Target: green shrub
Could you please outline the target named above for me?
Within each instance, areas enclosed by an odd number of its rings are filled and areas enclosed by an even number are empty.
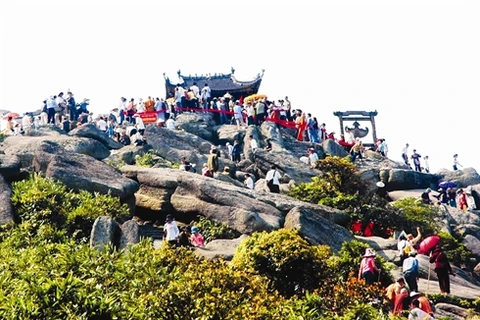
[[[421,203],[415,198],[410,197],[396,201],[392,206],[400,210],[395,218],[396,230],[404,230],[408,233],[414,232],[418,226],[422,231],[422,235],[426,236],[437,233],[438,229],[436,222],[442,216],[438,208],[434,206]]]
[[[157,162],[155,154],[151,152],[146,152],[145,154],[141,155],[136,155],[135,158],[135,162],[138,166],[150,168],[154,166]]]
[[[305,291],[311,291],[318,287],[320,279],[329,277],[323,273],[329,271],[325,266],[327,260],[331,253],[330,249],[323,246],[312,246],[306,241],[300,237],[296,231],[281,229],[268,233],[269,232],[256,233],[241,243],[234,256],[232,263],[236,268],[244,269],[251,273],[266,276],[271,282],[272,289],[276,290],[283,295],[289,297],[297,293],[301,293]]]
[[[198,221],[194,223],[199,229],[204,238],[205,243],[211,242],[212,240],[219,239],[232,239],[237,238],[242,234],[230,228],[227,224],[223,223],[218,223],[210,219],[206,218],[202,216],[198,216]]]
[[[121,204],[119,199],[109,195],[93,194],[86,191],[82,191],[75,193],[68,189],[61,183],[49,178],[34,175],[27,179],[12,184],[12,203],[20,221],[22,222],[22,226],[19,230],[25,231],[27,235],[32,237],[41,231],[40,235],[45,234],[45,230],[40,230],[44,225],[49,226],[52,232],[58,232],[55,230],[65,230],[68,234],[73,235],[78,239],[84,239],[89,236],[93,223],[97,217],[105,215],[110,216],[122,223],[129,215],[129,210],[127,204]]]
[[[442,231],[437,234],[440,236],[443,249],[448,258],[450,262],[458,266],[464,265],[468,267],[474,269],[476,262],[475,257],[471,251],[462,243],[457,239],[448,233]],[[475,263],[472,263],[473,260]]]

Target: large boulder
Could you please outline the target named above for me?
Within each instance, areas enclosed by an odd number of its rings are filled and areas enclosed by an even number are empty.
[[[480,176],[474,168],[465,168],[465,169],[453,171],[445,169],[441,169],[436,173],[441,177],[441,181],[451,181],[457,184],[458,188],[465,188],[472,185],[480,184]]]
[[[325,139],[321,144],[322,147],[325,153],[331,156],[345,157],[349,155],[349,154],[345,149],[343,146],[341,146],[333,140],[331,139]]]
[[[263,122],[260,128],[262,136],[269,140],[272,146],[272,150],[275,151],[285,151],[285,147],[284,140],[282,136],[282,133],[279,128],[278,125],[273,122],[269,121],[264,121],[266,122]]]
[[[6,155],[16,155],[20,160],[23,168],[31,168],[34,154],[40,144],[45,141],[55,142],[66,150],[76,153],[88,155],[96,159],[101,160],[109,156],[110,152],[103,144],[95,140],[88,138],[65,136],[67,135],[53,135],[49,136],[37,136],[33,137],[27,136],[9,136],[3,143],[2,148]]]
[[[17,177],[20,173],[21,166],[21,162],[20,160],[16,155],[12,154],[8,155],[0,154],[0,175],[1,175],[8,181],[10,181]]]
[[[212,142],[214,139],[214,132],[213,128],[215,125],[212,114],[208,113],[197,112],[193,113],[189,112],[183,112],[176,117],[175,121],[176,129],[183,130],[194,135]]]
[[[98,192],[102,194],[108,194],[125,199],[133,195],[138,189],[138,183],[133,180],[126,178],[122,174],[112,167],[87,155],[69,152],[53,142],[46,141],[37,147],[33,161],[35,172],[40,172],[47,177],[53,178],[63,183],[69,188],[76,190],[86,190],[92,192]]]
[[[110,217],[106,216],[101,216],[96,219],[92,227],[90,238],[90,246],[95,248],[99,250],[103,250],[111,244],[115,245],[117,243],[120,236],[120,228],[119,224]]]
[[[467,211],[463,211],[455,207],[448,206],[444,206],[447,220],[450,225],[458,226],[465,225],[480,225],[480,216],[474,213]]]
[[[195,213],[228,225],[233,229],[245,234],[250,234],[255,231],[272,230],[278,229],[283,225],[284,215],[273,206],[264,203],[255,199],[247,189],[234,186],[224,182],[197,175],[192,175],[182,174],[177,176],[178,186],[171,198],[171,203],[177,212],[186,213]]]
[[[233,145],[235,140],[239,140],[237,141],[242,142],[245,136],[245,130],[238,130],[237,126],[235,125],[220,125],[220,126],[213,127],[216,132],[218,140],[218,143],[224,145],[228,142]]]
[[[400,169],[382,168],[379,173],[380,180],[385,183],[387,190],[402,190],[430,188],[434,188],[438,185],[438,181],[439,177],[435,175],[419,172],[411,170]]]
[[[124,147],[118,150],[112,150],[110,156],[104,159],[103,161],[108,164],[122,164],[135,165],[135,156],[143,156],[153,148],[149,144],[145,144],[140,146],[130,145]]]
[[[0,175],[0,226],[7,224],[13,223],[14,219],[13,210],[11,202],[11,190],[9,186],[1,174]]]
[[[199,247],[195,248],[195,252],[201,257],[211,260],[220,258],[228,261],[232,260],[237,248],[243,240],[248,239],[248,235],[243,235],[238,238],[234,239],[220,239],[214,240],[206,244],[204,248]]]
[[[119,249],[125,249],[131,246],[140,242],[141,237],[141,233],[140,228],[138,224],[135,220],[129,220],[120,225],[120,234],[118,246]]]
[[[287,229],[297,229],[300,235],[312,244],[317,245],[322,244],[330,246],[334,252],[338,252],[341,248],[343,241],[350,241],[354,238],[349,231],[342,227],[319,215],[305,207],[295,207],[287,213],[284,227]]]
[[[207,162],[207,156],[210,152],[212,143],[193,134],[180,130],[170,130],[162,127],[152,126],[147,126],[145,133],[148,144],[152,146],[154,153],[165,159],[174,163],[180,163],[180,158],[185,157],[190,163],[195,164],[197,170],[201,170],[203,163]]]
[[[466,247],[466,248],[472,252],[475,256],[480,257],[480,240],[474,236],[467,234],[464,238],[462,242]]]
[[[78,127],[70,131],[67,135],[73,136],[89,138],[96,140],[103,144],[103,145],[109,149],[119,149],[123,147],[122,144],[110,138],[106,133],[101,131],[93,124],[89,123],[90,124],[85,124]]]

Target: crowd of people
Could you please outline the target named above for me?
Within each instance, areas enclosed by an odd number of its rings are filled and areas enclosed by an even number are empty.
[[[432,195],[432,188],[427,188],[420,196],[422,203],[432,205],[443,205],[458,208],[463,211],[472,211],[477,209],[474,197],[470,188],[465,189],[461,188],[456,189],[455,187],[451,186],[450,187],[440,188],[438,190],[438,194]]]
[[[419,292],[418,284],[419,272],[419,262],[417,258],[417,251],[419,247],[419,243],[422,237],[420,230],[417,228],[417,235],[415,238],[412,234],[406,235],[401,235],[397,246],[398,250],[398,255],[401,257],[400,264],[402,268],[402,276],[393,283],[388,286],[385,291],[387,299],[390,301],[393,316],[406,316],[410,319],[433,319],[434,307],[425,294]],[[441,293],[450,294],[450,275],[455,276],[448,259],[440,244],[436,244],[429,253],[429,262],[434,265],[434,271],[437,275],[439,285]],[[382,270],[377,266],[376,255],[373,249],[367,248],[361,261],[358,273],[358,279],[364,279],[367,285],[373,285],[379,281]]]

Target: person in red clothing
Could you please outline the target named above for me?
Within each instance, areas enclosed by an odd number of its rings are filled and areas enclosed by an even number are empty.
[[[408,313],[409,307],[409,300],[410,302],[408,289],[404,288],[402,288],[399,294],[396,295],[394,302],[394,307],[393,312],[392,312],[394,316],[401,316],[406,310]]]
[[[450,294],[450,287],[449,274],[456,276],[453,272],[447,257],[441,248],[441,246],[437,244],[431,254],[430,259],[430,263],[435,263],[434,270],[436,272],[441,292],[444,293]]]
[[[467,197],[463,189],[458,189],[457,193],[458,195],[458,203],[460,210],[467,211],[468,207]]]

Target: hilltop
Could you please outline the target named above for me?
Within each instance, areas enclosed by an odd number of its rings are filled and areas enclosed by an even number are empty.
[[[321,170],[308,166],[299,159],[312,147],[320,157],[345,157],[349,154],[331,139],[319,144],[297,141],[289,130],[268,122],[259,127],[253,126],[240,130],[231,125],[217,126],[210,115],[198,113],[182,113],[176,119],[177,131],[149,125],[144,133],[148,144],[141,146],[121,146],[91,125],[84,125],[67,133],[48,127],[42,127],[23,136],[10,136],[2,142],[0,158],[0,220],[1,224],[14,223],[16,214],[11,202],[12,183],[25,180],[32,172],[54,179],[74,191],[84,190],[113,196],[125,205],[129,218],[117,222],[110,218],[101,217],[95,222],[90,240],[92,246],[99,248],[110,245],[125,249],[145,237],[151,237],[157,246],[162,233],[161,227],[167,214],[172,214],[179,223],[188,224],[201,216],[223,225],[234,231],[237,238],[212,240],[204,249],[195,249],[198,255],[207,259],[221,258],[231,260],[240,244],[257,232],[269,232],[282,229],[294,230],[311,245],[328,245],[334,254],[340,252],[343,244],[358,240],[373,248],[387,261],[395,262],[396,239],[356,236],[349,231],[353,218],[344,210],[293,198],[288,194],[291,189],[302,184],[307,184],[322,174]],[[415,172],[401,164],[384,158],[373,152],[366,150],[366,159],[355,164],[364,189],[361,193],[372,194],[377,191],[377,183],[381,181],[395,201],[413,196],[417,199],[425,188],[437,189],[438,183],[445,180],[454,181],[459,187],[470,188],[479,205],[480,176],[471,168],[454,172],[444,170],[434,174]],[[465,212],[448,207],[438,223],[443,231],[462,240],[467,249],[473,252],[477,264],[479,260],[480,218],[477,212]],[[462,270],[461,266],[455,266],[457,277],[452,279],[452,295],[465,299],[479,298],[480,284],[472,269]],[[199,170],[206,161],[213,145],[221,148],[220,168],[229,170],[212,178],[177,169],[181,157],[185,157]],[[420,292],[439,293],[434,272],[428,266],[427,257],[421,257]],[[269,193],[264,176],[274,164],[281,173],[281,194]],[[224,146],[226,142],[233,144],[235,139],[243,142],[243,159],[237,164],[229,160]],[[467,312],[461,308],[438,305],[439,314],[454,314],[458,318]],[[245,172],[255,176],[255,190],[246,189],[243,183]],[[253,136],[259,143],[260,147],[254,154],[248,144],[248,136]],[[270,139],[272,151],[263,151],[265,139]],[[139,159],[148,160],[144,166],[139,166]],[[398,268],[394,267],[392,274],[398,277]]]

